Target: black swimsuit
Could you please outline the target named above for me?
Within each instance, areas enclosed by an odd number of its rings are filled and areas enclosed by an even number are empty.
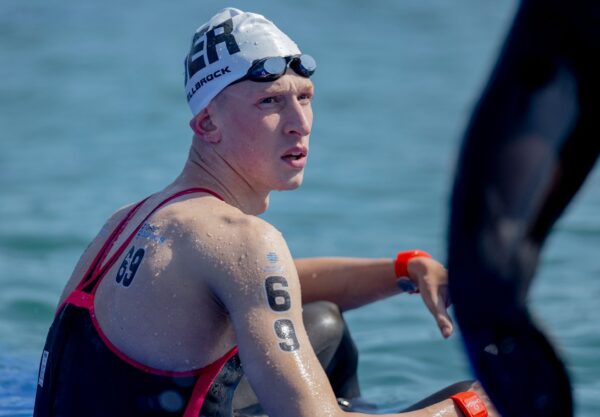
[[[95,291],[106,273],[124,253],[141,227],[159,208],[176,198],[193,193],[208,193],[216,197],[221,198],[210,190],[194,188],[179,192],[165,199],[151,211],[106,263],[103,262],[120,234],[146,200],[136,204],[114,230],[94,259],[80,283],[59,308],[49,332],[41,359],[34,413],[34,417],[102,417],[169,416],[196,417],[200,416],[221,417],[232,415],[232,397],[242,374],[236,347],[211,364],[200,369],[183,372],[174,372],[154,369],[133,360],[121,352],[110,342],[101,329],[94,312],[94,301]]]

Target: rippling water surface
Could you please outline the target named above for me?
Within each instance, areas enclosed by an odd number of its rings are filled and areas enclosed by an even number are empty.
[[[189,146],[188,112],[183,92],[182,61],[194,29],[224,5],[219,1],[147,1],[4,0],[0,14],[0,125],[0,416],[31,416],[39,353],[59,294],[78,256],[112,210],[164,186],[178,173]],[[448,191],[461,132],[515,7],[514,1],[447,2],[439,0],[406,0],[252,1],[232,1],[232,5],[266,14],[317,59],[315,118],[309,165],[304,186],[296,192],[274,194],[270,210],[264,217],[283,231],[294,255],[392,256],[400,248],[423,247],[444,260]],[[549,241],[532,296],[532,306],[566,358],[575,386],[579,417],[600,416],[600,327],[598,323],[600,223],[600,177],[594,174]],[[360,368],[365,398],[384,404],[405,404],[470,374],[457,335],[444,342],[418,297],[400,296],[347,314],[362,355]]]

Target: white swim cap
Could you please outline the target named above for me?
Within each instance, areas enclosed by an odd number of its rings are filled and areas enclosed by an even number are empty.
[[[233,8],[225,8],[206,23],[197,29],[192,41],[191,49],[185,61],[185,87],[188,103],[194,116],[203,110],[216,95],[231,83],[245,76],[254,61],[260,59],[270,57],[282,57],[301,54],[298,46],[286,35],[262,15],[246,12]]]

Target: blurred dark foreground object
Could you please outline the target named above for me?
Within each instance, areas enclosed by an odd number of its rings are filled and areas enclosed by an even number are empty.
[[[478,378],[501,414],[506,417],[573,416],[572,392],[566,369],[551,344],[535,324],[527,309],[526,297],[538,263],[541,248],[552,227],[592,169],[600,150],[600,0],[523,0],[521,4],[489,81],[475,109],[464,138],[452,196],[449,238],[449,274],[451,295],[470,361]]]

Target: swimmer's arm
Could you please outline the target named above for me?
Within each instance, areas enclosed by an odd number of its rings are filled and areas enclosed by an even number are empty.
[[[344,415],[337,404],[336,398],[325,374],[312,349],[302,321],[302,307],[300,289],[296,270],[284,240],[274,228],[258,219],[250,219],[248,225],[239,228],[236,232],[240,246],[244,248],[244,256],[234,256],[230,265],[223,265],[223,277],[211,281],[211,288],[215,295],[225,307],[233,324],[242,365],[251,385],[268,415],[274,417],[335,417]]]
[[[343,311],[358,307],[402,292],[397,285],[397,279],[395,275],[393,259],[337,258],[311,258],[295,260],[302,289],[302,298],[305,303],[320,300],[327,300],[336,303]],[[450,304],[447,281],[447,271],[440,263],[430,258],[416,257],[408,261],[408,270],[411,280],[419,290],[423,300],[434,318],[443,336],[448,337],[453,331],[453,325],[447,309]]]
[[[311,346],[302,321],[300,287],[295,266],[284,240],[277,231],[260,220],[252,220],[253,225],[237,233],[244,248],[244,256],[232,256],[236,260],[223,263],[222,275],[211,281],[211,287],[215,295],[225,306],[234,325],[239,353],[245,373],[268,415],[275,417],[340,417],[348,415],[359,417],[368,415],[356,413],[346,413],[340,409],[328,380]],[[451,400],[444,400],[425,409],[399,414],[406,417],[463,416],[457,410]]]
[[[344,311],[358,307],[403,292],[396,284],[393,259],[378,259],[335,257],[295,259],[295,263],[301,285],[303,302],[308,303],[320,300],[327,300],[335,303]]]

